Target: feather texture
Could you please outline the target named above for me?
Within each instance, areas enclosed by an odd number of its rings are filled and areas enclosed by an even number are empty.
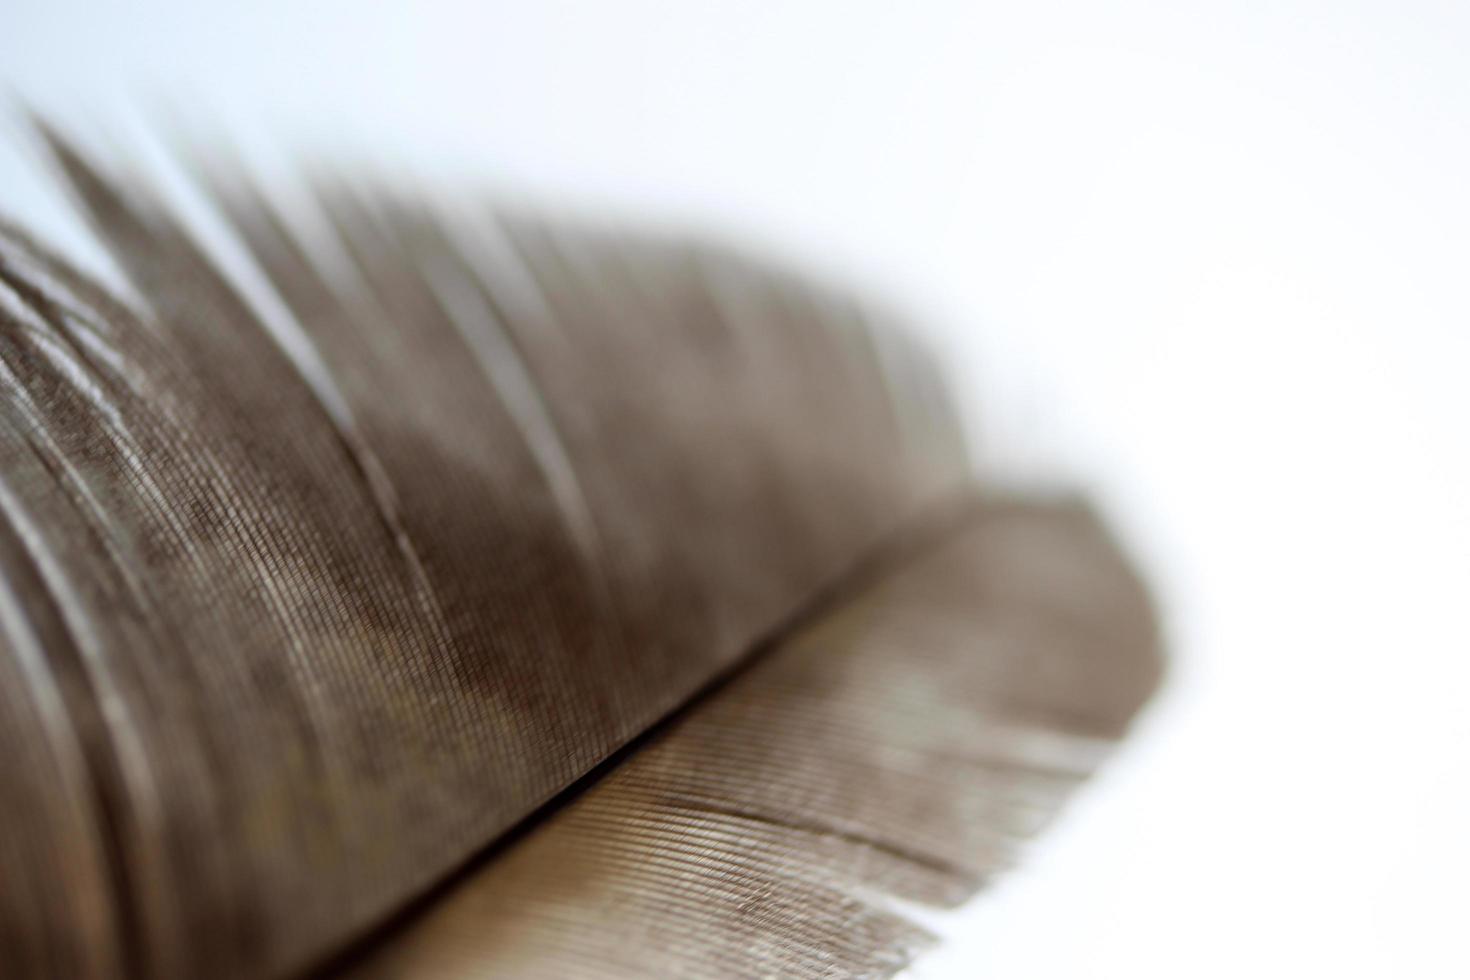
[[[1105,757],[1157,675],[1151,621],[1144,595],[1088,512],[1073,504],[978,499],[968,503],[877,567],[716,692],[670,724],[512,846],[486,856],[440,896],[340,967],[353,978],[447,977],[608,978],[887,977],[901,969],[931,938],[889,907],[883,897],[953,906],[1010,863],[1018,846],[1044,824],[1068,792]]]
[[[463,208],[450,215],[391,193],[325,181],[314,194],[342,262],[313,249],[246,179],[202,166],[203,183],[288,316],[272,325],[146,187],[106,175],[44,125],[51,154],[143,304],[125,305],[13,226],[0,227],[0,731],[8,761],[0,818],[0,948],[12,976],[273,977],[314,969],[494,975],[816,975],[878,973],[900,962],[917,934],[852,891],[859,883],[949,901],[994,867],[996,851],[1091,763],[1097,741],[1116,737],[1155,679],[1146,605],[1126,569],[1076,511],[974,503],[961,437],[931,361],[898,333],[874,325],[849,301],[725,252]],[[584,792],[480,869],[465,863],[576,782]],[[383,941],[382,925],[430,892],[440,901]],[[624,748],[683,705],[679,723]],[[468,924],[484,943],[443,942]],[[856,569],[882,579],[858,595]]]

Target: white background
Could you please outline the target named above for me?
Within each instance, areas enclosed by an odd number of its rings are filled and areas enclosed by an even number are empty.
[[[1470,454],[1466,447],[1470,358],[1470,5],[1420,2],[1103,3],[824,2],[221,3],[0,0],[0,84],[64,117],[116,128],[125,114],[241,142],[373,159],[637,214],[724,230],[850,279],[916,315],[943,347],[972,407],[981,450],[1010,467],[1066,471],[1104,500],[1160,586],[1177,659],[1170,686],[1131,745],[1011,878],[943,925],[953,940],[917,970],[923,977],[1469,977],[1470,787],[1470,625]],[[10,146],[0,157],[0,207],[68,234],[59,204]]]

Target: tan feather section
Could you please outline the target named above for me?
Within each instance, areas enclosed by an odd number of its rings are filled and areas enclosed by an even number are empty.
[[[338,968],[354,978],[627,978],[888,977],[904,966],[928,937],[885,904],[885,896],[952,905],[1009,864],[1017,847],[1044,824],[1067,793],[1105,757],[1157,680],[1159,663],[1149,605],[1139,586],[1088,512],[1069,504],[978,502],[865,587],[798,629],[503,852],[496,852],[374,948]]]

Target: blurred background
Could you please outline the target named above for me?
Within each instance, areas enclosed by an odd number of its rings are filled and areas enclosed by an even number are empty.
[[[940,347],[965,398],[981,459],[1015,478],[1082,485],[1104,505],[1157,586],[1176,660],[1168,688],[1132,741],[1015,872],[960,913],[926,917],[951,940],[914,972],[918,977],[1470,977],[1464,921],[1470,872],[1470,449],[1470,59],[1470,5],[1426,2],[905,2],[634,0],[354,3],[7,0],[0,7],[0,83],[22,104],[121,141],[223,138],[264,174],[300,158],[365,161],[426,183],[448,180],[730,237],[847,281],[907,315]],[[0,138],[0,208],[73,248],[85,245],[61,195],[40,175],[14,111],[13,138]]]

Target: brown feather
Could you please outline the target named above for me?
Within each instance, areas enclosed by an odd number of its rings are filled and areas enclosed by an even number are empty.
[[[0,231],[0,738],[8,762],[0,826],[0,950],[12,976],[275,977],[313,968],[560,976],[576,967],[630,976],[874,973],[901,962],[914,931],[853,893],[856,883],[947,901],[992,870],[1022,811],[1043,810],[1090,762],[1094,740],[1115,737],[1154,681],[1146,603],[1088,520],[1068,510],[973,504],[952,540],[932,541],[923,529],[971,494],[963,441],[928,357],[841,298],[722,251],[498,215],[478,205],[446,215],[392,194],[326,181],[316,195],[349,267],[331,271],[248,181],[202,167],[208,191],[290,315],[282,338],[152,193],[103,174],[64,138],[42,127],[57,164],[144,304],[131,309],[12,227]],[[822,595],[852,600],[750,666],[630,754],[625,747],[812,610]],[[574,783],[581,795],[450,894],[445,879]],[[854,571],[919,539],[928,549],[856,599]],[[363,955],[341,959],[427,893],[443,906]],[[492,916],[480,944],[433,938]],[[589,786],[577,781],[622,749],[621,764]]]

